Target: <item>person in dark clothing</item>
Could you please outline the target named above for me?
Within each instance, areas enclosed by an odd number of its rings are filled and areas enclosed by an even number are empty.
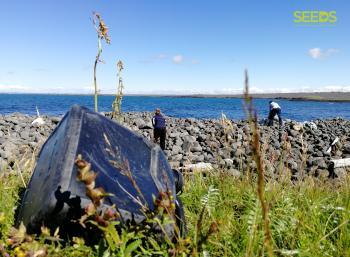
[[[269,110],[270,108],[268,119],[268,126],[269,126],[273,125],[273,121],[276,114],[277,115],[279,120],[279,125],[282,126],[281,109],[281,108],[278,104],[278,103],[271,101],[269,101]]]
[[[164,117],[161,113],[159,108],[157,108],[155,112],[155,114],[152,120],[152,124],[154,128],[154,140],[156,144],[158,141],[159,138],[160,140],[160,146],[163,151],[165,148],[166,130],[166,122]]]

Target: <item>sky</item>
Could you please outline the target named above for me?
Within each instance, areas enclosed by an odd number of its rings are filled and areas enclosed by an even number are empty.
[[[101,93],[114,93],[117,87],[116,64],[119,59],[124,63],[123,77],[125,92],[131,94],[230,94],[241,93],[243,89],[244,69],[248,69],[251,92],[350,91],[350,2],[346,0],[165,0],[29,0],[0,0],[0,92],[41,93],[74,93],[84,94],[93,92],[93,66],[97,50],[97,35],[91,20],[93,11],[99,12],[109,29],[111,45],[102,44],[103,51],[101,58],[105,63],[98,63],[97,72],[98,87]],[[306,22],[296,22],[295,12],[320,11],[335,12],[336,22]]]

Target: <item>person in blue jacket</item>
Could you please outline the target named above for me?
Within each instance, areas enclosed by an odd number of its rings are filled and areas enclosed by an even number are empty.
[[[154,128],[154,140],[157,144],[158,140],[159,138],[160,140],[160,146],[163,151],[165,149],[166,131],[166,122],[165,118],[161,113],[160,109],[158,107],[155,111],[155,114],[152,120],[152,124]]]

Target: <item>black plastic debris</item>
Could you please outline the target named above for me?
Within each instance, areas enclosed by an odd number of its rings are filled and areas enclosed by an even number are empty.
[[[175,180],[173,172],[168,163],[165,155],[159,147],[121,125],[97,113],[91,111],[86,108],[75,105],[64,117],[58,126],[53,132],[43,146],[38,159],[36,167],[24,196],[17,220],[17,225],[22,221],[30,233],[38,233],[42,224],[54,230],[57,226],[65,233],[71,236],[80,235],[87,232],[82,230],[80,224],[72,221],[79,219],[84,213],[84,208],[90,201],[85,192],[85,185],[77,180],[77,168],[74,163],[78,155],[91,164],[91,169],[98,173],[96,180],[96,187],[102,187],[107,192],[114,195],[106,197],[103,207],[115,205],[123,221],[141,222],[144,218],[140,206],[135,199],[142,199],[130,180],[118,165],[123,166],[128,166],[134,180],[144,196],[145,203],[152,211],[155,207],[152,198],[158,196],[160,192],[171,191],[175,200],[176,208],[176,219],[181,231],[184,232],[184,213],[181,202],[175,193],[182,188],[175,182],[182,179],[178,173]]]

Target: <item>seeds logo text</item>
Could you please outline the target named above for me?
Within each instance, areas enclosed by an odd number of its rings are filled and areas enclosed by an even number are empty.
[[[337,20],[336,11],[296,11],[293,13],[294,19],[294,23],[317,23],[324,24],[329,23],[333,24],[337,22]]]

